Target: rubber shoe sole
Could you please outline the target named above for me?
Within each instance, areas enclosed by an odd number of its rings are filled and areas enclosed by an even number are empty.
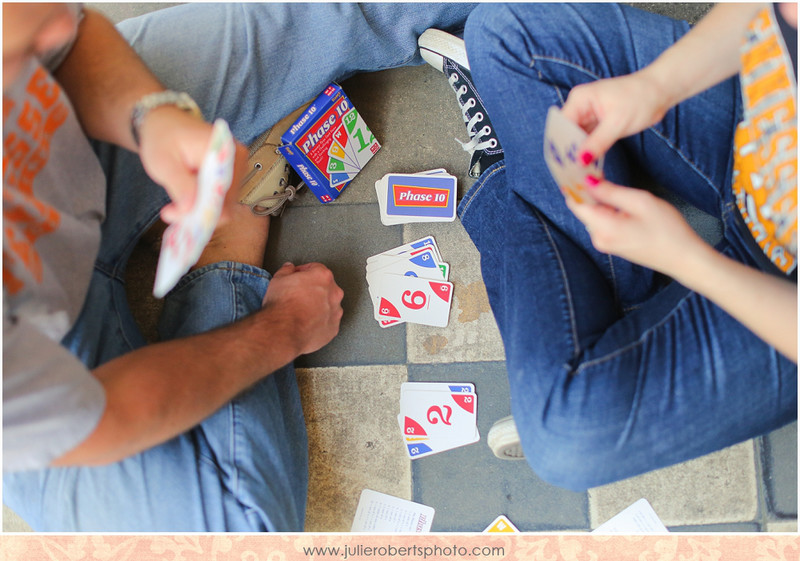
[[[487,436],[487,442],[490,448],[496,457],[505,460],[524,460],[524,453],[521,446],[520,440],[514,420],[512,416],[508,416],[499,420],[494,423]]]
[[[426,62],[441,72],[444,72],[444,67],[443,58],[447,58],[452,60],[466,69],[470,70],[464,41],[458,37],[437,29],[428,29],[419,37],[418,42],[421,56]]]

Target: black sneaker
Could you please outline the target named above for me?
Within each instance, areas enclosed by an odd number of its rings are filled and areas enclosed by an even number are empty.
[[[437,29],[428,29],[420,36],[418,43],[422,58],[432,66],[445,74],[456,95],[470,140],[466,143],[457,140],[465,151],[469,152],[471,156],[469,171],[469,176],[478,178],[484,170],[505,156],[481,99],[473,83],[464,43],[462,39]]]

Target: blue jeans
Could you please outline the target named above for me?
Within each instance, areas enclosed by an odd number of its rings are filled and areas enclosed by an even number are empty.
[[[4,475],[4,501],[36,530],[77,531],[303,531],[308,480],[307,438],[295,375],[291,365],[270,375],[187,433],[123,461],[105,467],[52,469]],[[190,92],[208,119],[222,117],[228,121],[235,136],[245,144],[318,93],[332,80],[341,80],[357,72],[423,63],[417,52],[417,36],[430,26],[460,31],[472,6],[458,5],[310,4],[184,5],[123,22],[119,28],[157,76],[171,89]],[[91,368],[146,344],[130,312],[124,288],[125,268],[130,254],[143,233],[157,220],[159,210],[169,198],[147,177],[136,155],[106,144],[95,145],[108,179],[107,219],[91,286],[79,320],[63,342]],[[198,333],[233,322],[259,309],[270,278],[266,270],[226,261],[187,274],[167,297],[158,329],[162,340]]]
[[[582,490],[697,457],[778,428],[797,417],[797,367],[709,300],[644,268],[594,250],[584,226],[571,214],[544,163],[542,141],[547,108],[562,104],[573,85],[628,73],[647,65],[688,30],[688,24],[623,6],[605,5],[526,4],[478,7],[466,22],[465,39],[473,76],[505,152],[505,160],[487,169],[460,204],[459,216],[481,254],[482,273],[505,346],[513,412],[527,461],[542,479],[573,490]],[[732,138],[741,112],[738,81],[733,78],[673,108],[658,125],[617,143],[606,157],[605,174],[612,181],[627,185],[644,170],[685,200],[722,221],[724,238],[716,248],[734,260],[769,271],[773,270],[743,226],[731,192]]]

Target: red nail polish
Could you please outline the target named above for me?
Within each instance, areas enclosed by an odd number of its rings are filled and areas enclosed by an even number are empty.
[[[592,153],[587,151],[584,151],[580,156],[581,161],[583,165],[587,165],[591,163],[594,159],[594,157]]]
[[[587,175],[585,179],[585,182],[591,187],[596,187],[600,182],[600,180],[591,175]]]

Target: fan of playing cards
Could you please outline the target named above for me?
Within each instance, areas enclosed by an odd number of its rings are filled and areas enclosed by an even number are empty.
[[[195,204],[189,213],[176,223],[170,225],[164,233],[157,269],[153,294],[160,299],[171,290],[192,265],[196,263],[214,231],[221,215],[225,196],[232,183],[235,152],[235,144],[227,122],[219,118],[214,122],[210,143],[198,174],[198,184]]]
[[[477,397],[473,383],[450,383],[406,382],[401,385],[400,413],[397,419],[403,434],[409,458],[414,459],[474,443],[481,439],[477,427]]]
[[[443,261],[433,237],[429,236],[416,241],[387,251],[367,259],[366,275],[371,299],[374,306],[374,316],[382,328],[407,322],[442,327],[447,327],[453,292],[453,284],[448,282],[449,265]]]
[[[565,117],[557,107],[553,106],[548,109],[545,125],[544,148],[544,158],[548,168],[563,194],[578,203],[585,203],[594,204],[595,200],[583,182],[587,174],[602,176],[604,157],[599,158],[585,167],[578,160],[577,150],[587,137],[586,133],[577,125]]]
[[[456,178],[442,169],[436,169],[413,174],[387,174],[375,183],[376,192],[380,209],[381,221],[384,225],[393,225],[417,222],[449,222],[454,220],[456,215]]]

